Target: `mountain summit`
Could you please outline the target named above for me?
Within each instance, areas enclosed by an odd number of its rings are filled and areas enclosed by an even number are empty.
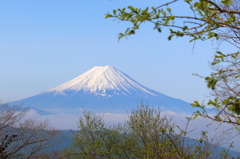
[[[146,102],[151,106],[161,106],[163,110],[171,110],[178,111],[186,113],[192,110],[190,104],[181,100],[170,97],[156,91],[150,89],[140,84],[124,73],[112,66],[96,66],[79,76],[59,86],[34,96],[17,101],[11,103],[16,104],[23,103],[28,106],[38,109],[73,109],[83,107],[89,110],[97,111],[99,110],[101,111],[130,110],[136,107],[141,101]]]
[[[55,88],[51,89],[46,92],[54,92],[55,95],[66,95],[65,91],[66,92],[72,91],[73,92],[84,91],[85,94],[90,94],[99,95],[105,97],[111,97],[115,95],[119,95],[132,96],[136,95],[149,96],[157,96],[154,92],[136,82],[130,77],[124,73],[120,71],[114,67],[109,65],[107,66],[96,66],[79,76],[70,81],[67,82]]]

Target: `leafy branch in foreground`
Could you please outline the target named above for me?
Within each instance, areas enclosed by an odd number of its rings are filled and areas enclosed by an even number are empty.
[[[228,123],[234,125],[238,130],[240,127],[240,87],[239,89],[240,81],[240,69],[239,52],[230,54],[224,54],[218,51],[215,57],[213,62],[211,63],[213,71],[210,76],[204,78],[206,79],[207,85],[212,91],[209,96],[216,98],[213,100],[209,100],[207,105],[212,107],[217,113],[213,116],[209,115],[206,110],[204,105],[199,104],[196,100],[192,105],[194,107],[199,107],[203,110],[201,112],[199,111],[196,112],[195,116],[202,116],[211,119],[212,121],[216,121],[220,122],[219,127],[223,123]]]
[[[132,27],[126,29],[125,33],[119,33],[119,41],[122,37],[126,37],[135,33],[139,29],[143,22],[149,22],[153,24],[153,29],[157,30],[158,32],[162,32],[162,28],[165,27],[169,28],[170,34],[167,40],[171,40],[173,36],[179,37],[188,36],[192,38],[190,41],[199,40],[197,39],[204,40],[214,38],[219,39],[218,30],[221,29],[229,28],[233,30],[239,30],[240,28],[239,23],[236,21],[240,13],[240,11],[235,8],[231,7],[232,1],[230,0],[224,0],[220,2],[211,0],[185,0],[189,7],[189,11],[191,11],[192,15],[177,15],[173,14],[172,10],[169,6],[173,4],[178,2],[180,0],[174,0],[167,3],[160,5],[157,7],[147,7],[144,9],[136,8],[132,6],[128,6],[127,8],[121,8],[114,10],[111,14],[109,13],[106,14],[105,18],[114,18],[120,21],[126,21],[131,23]],[[236,35],[231,34],[232,38],[236,38]]]

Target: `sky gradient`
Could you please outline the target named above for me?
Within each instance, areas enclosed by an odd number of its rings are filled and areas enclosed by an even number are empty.
[[[76,0],[68,1],[30,0],[16,1],[11,0],[7,1],[0,1],[0,67],[1,76],[0,81],[0,99],[5,102],[13,101],[35,95],[53,88],[74,78],[87,71],[97,65],[111,65],[122,71],[143,85],[157,91],[172,97],[181,99],[190,102],[197,100],[203,100],[207,91],[205,81],[198,77],[192,75],[193,72],[205,76],[210,73],[208,62],[212,60],[216,47],[211,40],[203,42],[197,41],[192,54],[193,43],[189,43],[189,38],[174,38],[169,42],[167,38],[169,31],[165,28],[161,34],[153,30],[151,24],[144,24],[136,34],[127,39],[122,39],[119,43],[117,34],[124,31],[131,24],[116,21],[104,18],[105,14],[115,9],[131,5],[139,7],[151,6],[155,6],[159,5],[159,1],[155,0],[146,1],[142,0],[137,1],[133,0]],[[186,14],[182,2],[172,6],[177,13]],[[223,43],[221,47],[222,51],[236,51]],[[161,1],[162,4],[167,1]]]
[[[155,90],[168,96],[181,99],[190,103],[196,100],[204,100],[207,93],[206,84],[203,79],[192,75],[192,73],[197,73],[206,77],[210,72],[209,63],[214,55],[217,46],[216,43],[210,40],[203,42],[198,40],[193,51],[193,43],[189,43],[190,38],[174,38],[170,41],[167,40],[169,30],[164,28],[161,34],[154,30],[152,25],[147,23],[143,24],[137,34],[126,39],[124,38],[118,43],[118,33],[124,32],[126,28],[131,26],[129,23],[119,22],[112,19],[105,19],[105,14],[115,9],[125,7],[131,5],[142,8],[148,6],[157,6],[168,1],[150,0],[74,0],[69,1],[63,0],[0,0],[0,71],[1,75],[0,82],[0,100],[7,102],[13,101],[32,96],[43,92],[58,86],[82,74],[97,65],[111,65],[125,73],[141,84],[151,89]],[[79,112],[73,115],[65,110],[55,115],[49,115],[48,117],[52,124],[59,128],[63,129],[76,128],[76,123],[79,117]],[[108,121],[114,122],[124,121],[126,118],[126,114],[112,114],[106,113],[104,118]],[[172,6],[172,10],[178,14],[184,15],[189,14],[185,8],[184,3],[178,2]],[[172,112],[163,112],[169,115],[174,115],[177,122],[181,126],[185,126],[185,114],[172,114]],[[198,119],[189,127],[194,129],[197,125],[200,130],[205,130],[207,121],[203,121]],[[230,53],[237,50],[226,44],[222,44],[220,50],[225,53]],[[36,112],[30,110],[28,117],[37,118]],[[215,122],[210,129],[210,135],[215,134],[214,130],[217,124]],[[199,131],[195,131],[191,137],[199,136]],[[238,150],[240,142],[236,142],[235,149]]]

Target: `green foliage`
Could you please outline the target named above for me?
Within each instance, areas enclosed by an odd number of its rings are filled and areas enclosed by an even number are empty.
[[[79,130],[73,136],[73,145],[65,150],[65,157],[71,159],[71,158],[96,159],[100,158],[103,159],[113,159],[124,158],[128,159],[165,158],[163,159],[170,158],[174,159],[179,158],[189,159],[208,158],[215,158],[219,157],[217,153],[216,148],[214,145],[209,144],[209,140],[207,136],[207,132],[202,131],[201,136],[199,139],[192,140],[187,137],[187,127],[183,130],[172,122],[172,118],[167,118],[166,116],[162,116],[160,109],[151,108],[145,105],[139,105],[136,110],[132,110],[128,120],[124,123],[110,126],[104,125],[103,116],[98,116],[90,112],[85,111],[79,122]],[[174,132],[178,127],[179,133]],[[188,122],[190,122],[192,118],[187,118]]]
[[[106,129],[106,127],[103,121],[102,116],[98,116],[90,112],[85,111],[84,113],[84,117],[83,118],[81,117],[79,121],[79,128],[82,129],[75,134],[74,133],[73,147],[66,153],[70,154],[69,158],[75,158],[77,157],[89,159],[94,158],[116,158],[116,156],[120,153],[118,148],[117,148],[119,143],[118,132],[114,130]]]
[[[205,80],[207,83],[207,87],[212,90],[212,95],[216,98],[213,100],[209,100],[207,105],[213,107],[218,112],[215,116],[211,116],[207,114],[207,110],[205,105],[201,105],[196,101],[191,105],[194,107],[199,107],[202,111],[195,111],[195,117],[199,116],[206,117],[215,121],[222,123],[228,123],[234,125],[238,130],[240,125],[240,95],[238,90],[240,83],[239,79],[240,75],[239,60],[239,52],[228,54],[224,54],[218,50],[214,58],[213,62],[211,63],[213,71],[210,76],[205,78]]]
[[[168,39],[169,41],[174,36],[178,37],[189,36],[193,38],[189,41],[199,40],[197,39],[204,40],[214,38],[218,39],[219,37],[216,31],[221,28],[225,27],[236,28],[234,24],[236,22],[236,18],[235,13],[229,11],[225,8],[232,4],[232,0],[222,0],[220,5],[214,1],[208,0],[184,0],[189,5],[189,9],[193,12],[194,16],[187,16],[175,15],[172,13],[172,9],[167,6],[173,3],[178,2],[176,0],[171,2],[161,5],[157,7],[151,7],[151,11],[148,6],[144,9],[136,8],[132,6],[128,6],[127,8],[120,8],[116,10],[113,10],[112,14],[106,14],[105,18],[114,18],[120,21],[127,21],[132,23],[132,27],[126,29],[125,33],[119,33],[119,40],[123,37],[129,36],[133,34],[139,29],[143,22],[150,22],[154,25],[153,29],[157,29],[160,33],[162,27],[167,27],[171,29]],[[227,19],[223,20],[223,16],[228,17]]]

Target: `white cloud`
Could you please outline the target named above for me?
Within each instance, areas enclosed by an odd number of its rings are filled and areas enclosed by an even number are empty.
[[[207,124],[211,121],[207,119],[197,118],[189,123],[187,131],[195,130],[188,134],[188,137],[195,138],[199,138],[201,134],[201,131],[208,131],[208,136],[212,139],[215,135],[215,143],[219,140],[224,140],[222,139],[227,138],[231,139],[227,142],[229,143],[235,140],[234,149],[239,151],[240,143],[240,137],[239,135],[233,139],[230,137],[236,135],[236,131],[233,130],[226,133],[226,130],[231,128],[231,125],[226,124],[222,124],[219,129],[215,130],[215,129],[219,123],[215,122],[214,122],[209,126],[207,128]],[[45,119],[48,119],[51,124],[55,127],[61,130],[73,129],[77,129],[78,121],[83,112],[83,108],[79,109],[69,110],[61,109],[55,110],[51,110],[51,112],[56,113],[50,115],[44,116],[38,115],[35,110],[30,110],[25,118],[34,118],[41,121]],[[109,113],[95,113],[101,115],[105,114],[104,115],[104,120],[106,124],[117,124],[117,123],[126,121],[128,118],[128,114],[126,113],[113,113],[107,112]],[[187,117],[191,117],[191,115],[187,114],[180,114],[170,111],[165,111],[167,112],[162,112],[162,115],[165,116],[170,117],[168,118],[173,117],[173,120],[180,128],[185,130],[187,122],[186,116]],[[225,147],[229,145],[230,144],[224,144]],[[224,131],[226,135],[222,136]],[[216,137],[216,134],[220,135]]]

